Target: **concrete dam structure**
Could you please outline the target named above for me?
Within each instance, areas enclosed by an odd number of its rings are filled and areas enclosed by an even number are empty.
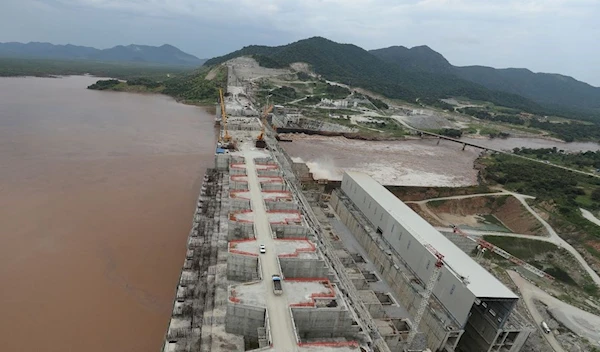
[[[419,280],[411,280],[411,268],[399,267],[401,253],[393,253],[376,239],[372,220],[357,208],[358,202],[348,190],[351,180],[345,178],[341,190],[334,192],[329,202],[319,204],[307,200],[302,183],[311,179],[306,167],[300,167],[280,148],[272,128],[265,126],[265,148],[257,148],[256,140],[263,127],[245,80],[229,68],[227,93],[223,106],[229,116],[221,126],[220,141],[215,149],[215,166],[206,172],[198,200],[170,319],[162,348],[163,352],[271,351],[286,352],[315,351],[355,352],[364,351],[458,351],[460,346],[476,351],[517,352],[528,333],[519,326],[491,322],[488,331],[472,330],[465,322],[475,325],[477,319],[488,319],[483,312],[480,317],[466,318],[470,307],[465,307],[458,313],[445,306],[447,301],[434,299],[418,327],[411,324],[423,290],[418,288]],[[516,298],[507,291],[508,303],[483,300],[508,317]],[[345,236],[351,240],[355,250],[363,254],[352,253],[338,239]],[[368,187],[363,187],[361,197],[369,194]],[[412,330],[417,338],[407,339]],[[491,342],[481,341],[490,335]]]

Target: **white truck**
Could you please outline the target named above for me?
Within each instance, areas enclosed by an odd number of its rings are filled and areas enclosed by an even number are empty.
[[[549,327],[545,321],[544,320],[541,324],[542,330],[545,332],[543,333],[549,334],[551,331]]]
[[[281,295],[283,291],[282,290],[281,277],[278,275],[272,275],[273,287],[273,291],[275,295]]]

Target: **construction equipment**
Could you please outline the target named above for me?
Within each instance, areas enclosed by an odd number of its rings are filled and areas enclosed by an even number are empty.
[[[273,289],[274,294],[277,295],[281,295],[283,291],[282,289],[281,278],[279,275],[272,275]]]
[[[429,280],[425,286],[425,291],[414,318],[413,325],[411,330],[407,338],[407,342],[406,347],[409,349],[418,331],[418,327],[428,305],[429,301],[434,289],[436,283],[441,272],[441,268],[444,266],[443,255],[436,250],[432,245],[426,244],[425,246],[436,258],[436,262],[432,273]]]
[[[272,111],[274,106],[270,105],[269,107],[265,106],[262,116],[262,124],[261,131],[256,141],[256,147],[259,148],[263,148],[266,146],[266,142],[264,140],[265,130],[267,122],[266,118],[271,111]]]
[[[529,271],[542,278],[545,278],[551,280],[555,280],[555,278],[543,271],[514,256],[500,248],[486,241],[481,238],[468,235],[458,228],[459,227],[452,224],[453,232],[462,236],[472,241],[477,243],[480,247],[477,248],[481,251],[486,249],[510,261],[515,264],[520,266]]]
[[[436,284],[441,273],[441,270],[444,266],[458,278],[460,279],[465,286],[469,285],[469,278],[459,273],[444,261],[444,255],[435,249],[431,244],[425,243],[424,246],[429,252],[433,254],[436,259],[433,271],[425,287],[425,291],[423,293],[423,297],[415,314],[412,328],[407,338],[406,348],[410,349],[412,343],[418,331],[418,328],[428,305]]]
[[[221,113],[223,129],[223,136],[218,138],[223,142],[228,142],[231,140],[231,136],[228,134],[227,125],[227,118],[225,106],[223,90],[220,87],[219,92],[220,97]]]

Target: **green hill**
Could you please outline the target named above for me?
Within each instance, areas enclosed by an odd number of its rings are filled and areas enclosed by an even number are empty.
[[[267,62],[266,66],[275,67],[286,66],[295,62],[305,62],[311,65],[312,69],[317,73],[328,79],[351,85],[368,89],[391,98],[395,98],[413,102],[419,98],[446,98],[452,96],[467,96],[473,99],[489,101],[499,105],[509,106],[533,112],[543,110],[540,106],[527,99],[517,95],[490,90],[477,84],[459,78],[454,75],[434,72],[426,72],[409,68],[402,68],[395,64],[387,62],[360,47],[350,44],[341,44],[319,37],[314,37],[286,45],[274,47],[260,46],[249,46],[226,55],[208,60],[204,65],[211,65],[218,64],[239,56],[253,56],[260,62]]]
[[[453,67],[444,57],[427,46],[419,46],[411,48],[410,49],[402,46],[394,46],[386,48],[371,50],[369,52],[384,61],[398,65],[404,69],[446,74],[453,74]]]
[[[390,64],[394,64],[401,69],[448,74],[480,85],[492,90],[500,91],[519,95],[546,107],[542,112],[596,120],[600,120],[600,88],[594,87],[586,83],[578,81],[570,77],[556,74],[536,73],[526,69],[497,69],[489,67],[479,66],[456,67],[452,65],[440,54],[425,46],[408,49],[404,47],[393,46],[388,48],[379,49],[370,51],[373,55]]]

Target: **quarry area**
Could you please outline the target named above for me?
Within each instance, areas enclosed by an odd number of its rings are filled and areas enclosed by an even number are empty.
[[[474,128],[475,143],[485,126],[466,117],[413,105],[395,104],[369,92],[322,80],[304,64],[293,64],[290,69],[270,69],[259,66],[253,59],[244,57],[227,61],[228,85],[217,107],[216,123],[220,129],[214,168],[207,170],[198,200],[169,325],[165,335],[164,352],[193,351],[409,351],[484,352],[600,351],[600,299],[589,289],[600,284],[597,272],[573,247],[559,236],[537,209],[529,205],[530,196],[499,189],[478,189],[478,170],[472,165],[480,155],[498,151],[442,138],[436,133],[424,134],[419,131]],[[383,103],[391,114],[382,112]]]

